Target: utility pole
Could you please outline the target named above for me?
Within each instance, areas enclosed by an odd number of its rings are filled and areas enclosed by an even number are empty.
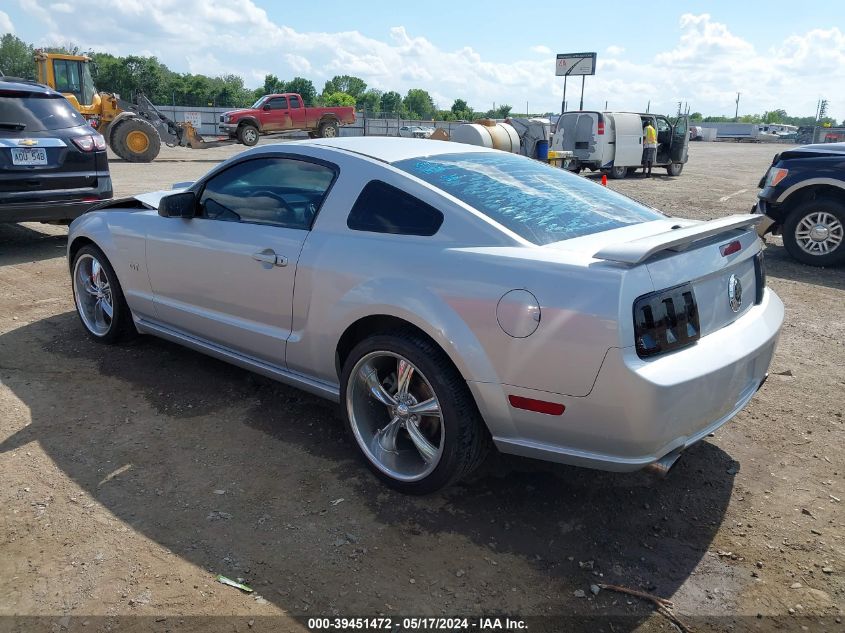
[[[735,121],[735,122],[738,121],[738,111],[740,99],[740,92],[738,92],[737,95],[736,102]]]
[[[583,99],[584,93],[585,75],[582,75],[582,79],[581,96],[579,110],[583,110]]]

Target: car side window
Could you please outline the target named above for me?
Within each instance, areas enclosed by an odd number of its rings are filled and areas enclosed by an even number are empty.
[[[658,133],[663,132],[669,131],[670,127],[669,122],[662,118],[656,118],[657,125],[657,129]]]
[[[212,177],[206,184],[200,197],[198,217],[212,220],[262,224],[287,228],[309,230],[318,211],[336,176],[336,169],[326,165],[290,158],[268,157],[243,161]]]
[[[299,109],[301,106],[300,102],[299,97],[295,96],[291,96],[290,99],[290,108],[293,109]]]
[[[277,97],[270,99],[267,103],[271,110],[279,110],[288,109],[286,97]]]
[[[431,236],[439,230],[444,218],[443,213],[426,203],[395,187],[383,182],[375,180],[367,183],[358,197],[347,219],[347,226],[352,230],[404,235]]]

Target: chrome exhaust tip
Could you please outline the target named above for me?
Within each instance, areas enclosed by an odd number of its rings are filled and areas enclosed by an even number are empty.
[[[677,452],[668,454],[660,459],[646,466],[644,470],[660,478],[665,478],[680,456],[680,452]]]

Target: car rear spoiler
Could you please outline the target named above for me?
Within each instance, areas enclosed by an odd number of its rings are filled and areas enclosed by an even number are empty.
[[[764,219],[762,215],[738,214],[693,225],[671,230],[654,235],[608,246],[594,254],[594,258],[629,264],[637,264],[642,262],[659,252],[668,250],[675,251],[682,251],[689,247],[692,243],[700,241],[731,230],[752,227]]]

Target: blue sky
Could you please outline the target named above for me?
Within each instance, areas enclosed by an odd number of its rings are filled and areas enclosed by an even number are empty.
[[[813,115],[819,97],[830,99],[832,116],[845,119],[845,40],[842,13],[829,2],[810,1],[802,3],[769,2],[765,4],[730,2],[649,3],[647,8],[631,2],[567,3],[541,13],[515,10],[517,3],[425,2],[412,10],[394,2],[269,2],[265,0],[115,0],[81,7],[70,0],[5,0],[0,7],[0,32],[9,30],[36,44],[69,43],[117,54],[153,54],[177,71],[212,74],[237,73],[252,87],[259,85],[265,72],[288,78],[298,74],[312,79],[319,90],[327,77],[347,73],[363,77],[371,87],[405,92],[413,86],[427,89],[441,108],[459,96],[479,110],[504,101],[523,111],[526,100],[533,111],[558,111],[563,81],[553,76],[555,52],[598,51],[598,75],[586,79],[585,108],[642,109],[651,100],[653,110],[674,111],[678,100],[689,102],[691,109],[710,114],[732,114],[737,90],[742,93],[740,113],[752,113],[782,107],[792,114]],[[568,104],[577,106],[580,81],[569,82]]]

